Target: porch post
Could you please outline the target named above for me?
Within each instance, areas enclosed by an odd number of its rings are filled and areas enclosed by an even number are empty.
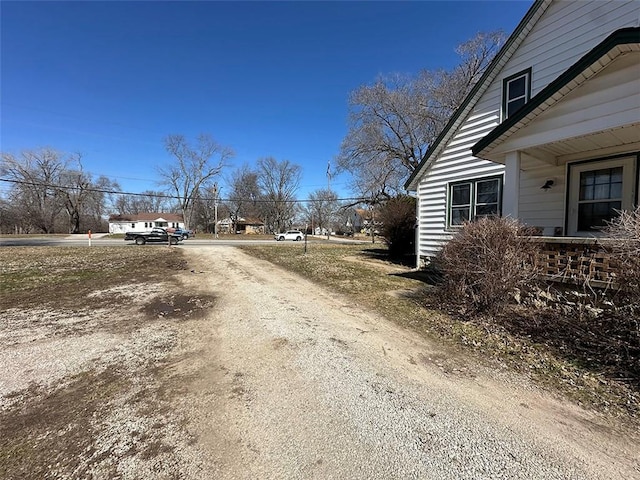
[[[415,212],[416,218],[414,228],[414,250],[416,258],[416,269],[421,269],[420,250],[420,230],[419,226],[420,212],[420,198],[416,189],[415,201],[416,200]]]
[[[519,212],[519,190],[520,178],[521,156],[519,151],[506,153],[505,166],[505,174],[503,195],[502,208],[502,215],[514,218],[518,218]]]

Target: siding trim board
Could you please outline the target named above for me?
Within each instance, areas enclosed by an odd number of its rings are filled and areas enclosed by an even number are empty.
[[[573,88],[599,71],[619,55],[633,49],[633,46],[640,49],[640,26],[621,29],[613,33],[579,60],[528,102],[524,107],[503,122],[473,146],[471,150],[475,157],[487,158],[490,149],[497,143],[513,132],[517,131],[538,114],[555,103]]]

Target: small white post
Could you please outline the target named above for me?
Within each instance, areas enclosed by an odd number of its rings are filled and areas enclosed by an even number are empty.
[[[214,238],[218,238],[217,224],[218,218],[218,186],[217,181],[214,185],[214,190],[213,188],[214,194]]]

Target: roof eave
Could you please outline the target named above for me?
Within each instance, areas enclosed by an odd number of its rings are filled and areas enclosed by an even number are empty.
[[[552,0],[536,0],[490,64],[485,72],[450,119],[444,128],[426,152],[420,163],[414,170],[404,186],[407,191],[416,191],[418,182],[421,171],[428,167],[434,157],[438,155],[446,143],[457,129],[460,123],[465,119],[467,114],[476,103],[479,98],[486,90],[491,82],[497,75],[535,23],[550,4]]]
[[[628,27],[616,31],[609,35],[606,39],[591,50],[535,96],[523,107],[513,115],[496,127],[472,147],[472,154],[477,157],[492,160],[489,156],[491,150],[495,143],[509,133],[517,130],[518,124],[528,121],[527,117],[536,117],[535,111],[563,88],[596,62],[605,56],[615,48],[627,44],[640,44],[640,27]]]

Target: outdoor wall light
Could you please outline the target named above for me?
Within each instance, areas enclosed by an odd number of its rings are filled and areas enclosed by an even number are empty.
[[[550,189],[554,184],[554,180],[549,179],[551,180],[546,180],[545,184],[540,188],[544,190],[546,190],[545,191]]]

